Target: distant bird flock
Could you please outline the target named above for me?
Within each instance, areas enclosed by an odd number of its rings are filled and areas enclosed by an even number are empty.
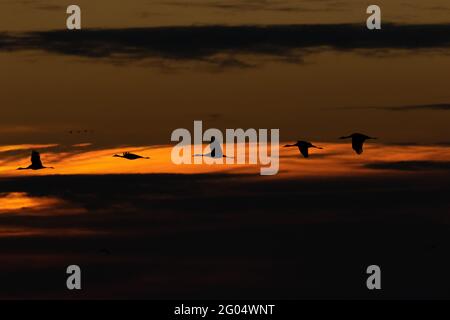
[[[352,149],[359,155],[363,153],[363,146],[366,140],[377,139],[360,133],[354,133],[348,136],[343,136],[338,139],[352,139]],[[31,156],[31,164],[27,167],[21,167],[16,170],[34,170],[51,169],[55,169],[52,167],[47,167],[43,166],[40,155],[40,153],[36,151],[32,151]],[[323,149],[322,147],[314,146],[311,142],[303,141],[298,141],[294,144],[288,144],[283,147],[298,147],[301,154],[305,159],[309,157],[309,148]],[[129,152],[124,152],[120,155],[116,154],[112,157],[122,158],[127,160],[150,159],[150,157],[146,157],[142,156]],[[216,157],[218,155],[221,157],[225,157],[220,149],[216,155],[216,146],[211,151],[211,152],[208,156]],[[211,139],[211,145],[215,144],[214,143],[215,139]],[[207,156],[205,155],[193,155],[196,156]]]

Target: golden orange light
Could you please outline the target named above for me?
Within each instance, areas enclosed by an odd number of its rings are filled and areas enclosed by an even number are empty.
[[[183,174],[218,173],[245,174],[259,174],[261,165],[249,164],[187,164],[177,165],[171,162],[171,154],[172,146],[156,146],[148,147],[142,146],[93,150],[92,146],[85,144],[90,148],[74,148],[70,151],[59,153],[41,153],[43,165],[56,167],[53,169],[47,169],[36,171],[16,171],[18,166],[27,166],[30,162],[28,153],[18,160],[10,161],[2,164],[0,168],[0,176],[4,177],[37,175],[110,174],[150,174],[154,173]],[[375,162],[410,161],[450,161],[450,147],[444,146],[409,146],[374,144],[367,143],[363,155],[355,155],[349,143],[329,143],[323,142],[319,144],[324,150],[310,149],[310,158],[306,159],[300,156],[299,151],[295,148],[286,148],[280,147],[280,161],[279,174],[273,177],[332,176],[343,176],[367,174],[379,174],[380,170],[369,169],[366,165]],[[130,151],[151,158],[131,161],[113,157],[114,154],[119,154],[126,151]],[[11,149],[15,146],[7,146]]]
[[[53,206],[61,203],[61,201],[55,198],[43,197],[29,197],[26,193],[16,192],[5,194],[0,194],[0,204],[1,202],[0,210],[0,214],[7,213],[16,212],[29,209],[32,210],[39,210],[52,207]]]

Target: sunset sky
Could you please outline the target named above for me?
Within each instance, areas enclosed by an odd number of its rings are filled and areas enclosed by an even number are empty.
[[[282,141],[302,139],[333,142],[341,135],[359,131],[380,137],[382,143],[449,143],[449,96],[447,80],[450,67],[450,4],[446,0],[420,1],[380,1],[384,30],[371,32],[365,29],[367,1],[239,1],[164,1],[79,1],[82,11],[82,33],[65,31],[65,4],[61,1],[37,1],[0,1],[0,80],[3,86],[2,106],[0,112],[0,144],[37,143],[55,143],[67,145],[88,142],[111,146],[169,144],[172,130],[180,127],[192,128],[192,120],[204,120],[205,126],[222,128],[280,128]],[[79,129],[95,130],[92,136],[70,136],[66,132]],[[260,40],[260,34],[274,34],[265,40]],[[85,33],[92,40],[81,43]]]
[[[74,260],[91,267],[92,290],[83,293],[83,297],[215,297],[236,298],[236,289],[242,297],[368,297],[352,270],[376,259],[391,267],[393,277],[403,261],[417,262],[404,279],[421,269],[433,274],[413,288],[393,284],[387,297],[448,296],[447,286],[432,266],[450,267],[444,255],[450,249],[448,186],[450,167],[450,2],[446,0],[378,0],[382,15],[382,30],[369,31],[366,27],[368,0],[103,0],[0,0],[0,230],[0,282],[0,298],[71,297],[59,287],[59,270]],[[174,165],[171,160],[171,133],[180,127],[193,131],[193,120],[202,120],[204,128],[280,129],[280,170],[277,176],[261,177],[259,165]],[[350,141],[339,141],[339,137],[358,131],[379,138],[366,143],[363,155],[354,154]],[[82,7],[82,31],[66,31],[66,7],[72,3]],[[348,287],[343,278],[314,280],[334,261],[344,261],[338,269],[353,280]],[[310,141],[324,149],[311,149],[310,159],[303,159],[296,148],[282,148],[283,144],[299,140]],[[40,151],[43,163],[56,169],[17,171],[18,167],[29,166],[31,150]],[[151,157],[147,160],[128,161],[112,155],[128,151]],[[114,252],[110,257],[98,256],[103,247]],[[193,248],[199,249],[192,256],[186,254]],[[370,237],[382,233],[382,240]]]

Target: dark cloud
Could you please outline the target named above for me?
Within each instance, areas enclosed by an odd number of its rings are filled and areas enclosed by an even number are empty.
[[[237,12],[256,11],[286,12],[319,12],[329,10],[332,5],[328,6],[328,3],[324,3],[323,8],[317,8],[317,4],[314,8],[303,5],[300,5],[283,1],[250,0],[232,0],[222,1],[218,0],[214,1],[208,0],[202,0],[198,1],[167,1],[161,2],[161,5],[188,8],[203,8]]]
[[[355,110],[362,109],[366,110],[368,109],[375,110],[394,111],[398,112],[405,111],[416,111],[425,110],[430,111],[428,110],[443,111],[450,111],[450,104],[446,103],[441,103],[443,104],[431,104],[415,105],[393,106],[389,106],[381,107],[383,106],[375,107],[353,107],[341,108],[339,109],[351,110]]]
[[[394,162],[377,162],[366,164],[365,167],[372,169],[388,170],[411,171],[427,171],[431,170],[446,171],[450,171],[450,162],[446,161],[396,161]]]
[[[223,68],[235,67],[246,68],[254,65],[248,56],[265,56],[288,62],[299,63],[304,55],[324,50],[355,51],[368,55],[373,51],[407,50],[414,51],[425,49],[441,52],[450,48],[450,25],[406,25],[384,24],[382,30],[370,31],[362,24],[337,24],[333,25],[280,25],[258,26],[201,26],[118,29],[99,29],[83,30],[75,32],[63,30],[25,33],[20,35],[4,34],[0,35],[0,51],[38,50],[51,53],[97,59],[103,59],[111,62],[120,63],[150,59],[168,60],[173,62],[186,61],[195,61],[213,65]]]
[[[386,281],[390,284],[377,297],[448,297],[450,234],[448,224],[448,174],[436,176],[400,175],[395,176],[335,177],[288,179],[266,179],[260,176],[213,175],[150,175],[50,176],[1,179],[0,193],[24,192],[33,197],[58,197],[77,208],[85,208],[78,214],[58,214],[50,210],[43,216],[27,215],[26,209],[19,214],[1,214],[2,232],[12,228],[45,230],[39,234],[0,237],[2,250],[0,268],[1,298],[44,297],[73,298],[73,293],[64,288],[64,269],[72,263],[82,266],[84,287],[78,298],[192,298],[263,298],[270,299],[371,297],[360,277],[374,260],[388,270]],[[83,236],[71,233],[73,229],[91,231]],[[107,255],[100,253],[104,248],[111,253]],[[411,285],[404,286],[411,279],[416,279]]]

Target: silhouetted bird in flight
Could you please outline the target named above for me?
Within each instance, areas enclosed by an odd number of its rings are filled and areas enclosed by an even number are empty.
[[[32,151],[31,156],[31,165],[25,168],[23,168],[21,167],[16,170],[39,170],[48,168],[49,169],[55,169],[52,167],[46,167],[42,164],[39,152],[35,151]]]
[[[128,152],[125,152],[121,155],[117,155],[117,154],[112,157],[116,157],[123,158],[129,160],[146,159],[150,159],[150,157],[145,157]]]
[[[199,157],[199,156],[203,157],[220,158],[228,158],[223,153],[221,146],[219,142],[216,142],[216,138],[214,136],[211,138],[210,145],[210,153],[204,154],[196,154],[192,155],[195,157]]]
[[[352,140],[352,147],[353,149],[358,155],[363,153],[363,145],[366,140],[372,139],[376,139],[378,138],[370,137],[368,136],[363,134],[357,133],[353,133],[352,135],[340,137],[339,139],[347,139],[351,138]]]
[[[308,158],[309,156],[309,148],[312,148],[323,149],[322,147],[318,147],[314,145],[309,142],[305,141],[297,141],[297,143],[290,145],[286,145],[283,147],[298,147],[299,150],[303,157]]]

